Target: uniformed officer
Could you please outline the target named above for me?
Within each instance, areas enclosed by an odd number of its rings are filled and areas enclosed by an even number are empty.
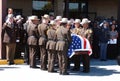
[[[42,23],[38,25],[39,39],[39,43],[38,43],[40,47],[40,51],[41,57],[40,55],[41,65],[41,69],[43,70],[47,70],[47,52],[46,48],[47,36],[47,31],[49,27],[48,25],[49,19],[49,15],[45,14],[46,15],[42,16]]]
[[[37,25],[39,20],[37,16],[31,16],[31,18],[30,18],[32,22],[29,23],[27,31],[28,35],[28,40],[27,40],[29,47],[29,53],[30,67],[32,68],[36,68],[36,52],[37,50],[36,49],[38,37]]]
[[[56,27],[55,22],[56,21],[52,20],[50,22],[50,27],[47,31],[47,35],[48,39],[46,46],[46,48],[48,52],[48,72],[55,72],[54,68],[54,64],[56,51],[55,52],[56,42]]]
[[[62,23],[60,21],[62,20],[62,16],[56,16],[55,20],[57,29],[60,25]]]
[[[74,71],[79,71],[80,69],[80,55],[75,55],[71,58],[74,64],[74,67],[71,69]],[[79,19],[75,19],[74,23],[75,27],[75,28],[72,29],[72,33],[75,34],[79,35],[81,30],[81,24],[80,26],[81,20]]]
[[[81,24],[83,28],[81,29],[80,34],[81,36],[87,38],[89,41],[91,45],[92,42],[92,34],[93,32],[91,28],[89,28],[89,23],[92,22],[87,19],[88,18],[83,18]]]
[[[60,27],[61,22],[60,21],[62,20],[62,16],[58,15],[60,16],[56,16],[55,20],[56,24],[56,29]],[[56,54],[55,59],[55,67],[58,67],[58,56]]]
[[[61,26],[57,28],[59,29],[56,30],[56,34],[57,38],[56,36],[57,40],[56,49],[57,51],[59,63],[59,66],[60,74],[64,75],[68,75],[69,73],[67,71],[67,54],[68,46],[71,41],[71,37],[69,31],[66,27],[68,19],[66,18],[62,18],[61,22]]]
[[[83,38],[84,37],[88,39],[91,44],[92,40],[92,31],[89,27],[89,23],[92,22],[86,18],[83,18],[81,24],[83,28],[81,30],[80,34]],[[90,59],[88,54],[82,54],[81,57],[82,55],[83,68],[83,72],[88,73],[90,70]]]
[[[72,29],[72,33],[75,34],[79,34],[80,33],[81,25],[80,26],[81,20],[79,19],[75,19],[74,23],[75,27],[75,28]]]

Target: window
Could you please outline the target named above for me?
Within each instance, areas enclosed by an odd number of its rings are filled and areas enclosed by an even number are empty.
[[[53,10],[53,7],[51,1],[33,1],[33,10]]]
[[[70,11],[74,11],[78,10],[79,4],[77,3],[69,3],[69,9]]]

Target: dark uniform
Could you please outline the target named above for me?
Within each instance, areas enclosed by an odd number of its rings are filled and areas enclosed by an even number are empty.
[[[56,32],[57,40],[56,48],[58,56],[59,64],[59,66],[60,74],[67,75],[68,74],[67,71],[67,54],[68,46],[71,41],[71,37],[68,29],[63,26],[60,26],[57,30]]]
[[[47,52],[46,48],[47,36],[48,25],[43,23],[42,23],[38,25],[39,39],[40,52],[41,56],[40,55],[41,59],[40,57],[41,63],[41,69],[43,70],[47,70]]]
[[[34,23],[29,23],[27,31],[28,35],[28,40],[27,40],[29,47],[29,54],[30,66],[31,68],[35,68],[36,66],[36,50],[37,52],[36,48],[37,44],[38,33],[37,29],[37,25],[33,24]]]
[[[55,39],[56,41],[56,30],[52,28],[51,28],[49,29],[48,29],[47,33],[48,41],[46,45],[46,48],[48,52],[48,72],[54,72],[54,66],[55,56],[56,50],[55,52],[56,43]]]

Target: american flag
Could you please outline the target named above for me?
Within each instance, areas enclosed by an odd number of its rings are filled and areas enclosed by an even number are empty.
[[[68,51],[68,55],[70,59],[75,53],[75,51],[88,51],[88,54],[91,55],[92,54],[92,50],[89,42],[88,39],[87,39],[75,34],[71,34],[72,39],[72,43],[70,45]]]

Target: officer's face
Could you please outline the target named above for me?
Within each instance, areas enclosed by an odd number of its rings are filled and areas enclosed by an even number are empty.
[[[84,29],[85,28],[88,28],[89,27],[89,23],[87,23],[83,24]]]
[[[80,27],[80,23],[75,23],[75,27],[78,27],[76,28]]]
[[[36,24],[36,26],[39,22],[39,20],[32,20],[33,24]]]
[[[67,28],[70,29],[71,25],[72,24],[67,24]]]

